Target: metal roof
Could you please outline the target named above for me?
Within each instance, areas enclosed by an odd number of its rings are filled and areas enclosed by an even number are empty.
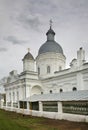
[[[63,49],[62,48],[54,39],[55,32],[53,31],[51,27],[50,28],[46,34],[47,36],[47,41],[41,46],[39,50],[38,55],[43,53],[52,52],[59,53],[63,54]]]
[[[22,100],[24,101],[28,101],[32,102],[41,101],[77,101],[82,100],[80,101],[88,100],[88,90],[81,90],[79,91],[65,92],[58,93],[46,94],[41,94],[37,95],[35,94],[32,96],[25,99]]]
[[[41,46],[39,50],[38,55],[43,53],[50,52],[60,53],[63,54],[63,50],[61,46],[56,42],[54,40],[52,41],[47,41]]]
[[[24,56],[23,60],[27,59],[28,60],[34,60],[34,58],[30,52],[29,52]]]

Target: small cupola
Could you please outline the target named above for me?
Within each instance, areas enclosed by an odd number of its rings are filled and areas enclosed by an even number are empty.
[[[55,33],[52,28],[52,20],[50,20],[50,28],[47,32],[46,34],[47,36],[47,41],[53,41],[54,39]]]
[[[24,56],[23,60],[34,60],[34,58],[30,52],[30,49],[28,47],[28,53]]]
[[[23,71],[34,71],[35,69],[34,65],[35,67],[35,62],[34,58],[30,52],[30,49],[28,47],[28,52],[24,57],[22,60],[23,60]]]

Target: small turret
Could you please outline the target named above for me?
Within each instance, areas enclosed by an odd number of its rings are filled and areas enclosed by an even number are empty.
[[[23,71],[34,71],[35,69],[35,62],[34,58],[30,52],[29,53],[29,49],[28,47],[28,52],[24,57],[22,60],[23,60]]]
[[[81,47],[77,52],[77,66],[79,66],[83,65],[83,64],[85,61],[85,52],[83,48]]]

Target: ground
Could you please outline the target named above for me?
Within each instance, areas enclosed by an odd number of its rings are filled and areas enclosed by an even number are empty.
[[[14,112],[10,112],[2,110],[0,110],[0,130],[88,130],[88,123],[82,123],[84,122],[77,123],[79,122],[73,122],[62,120],[57,120],[39,117],[26,116],[21,114],[18,114]]]

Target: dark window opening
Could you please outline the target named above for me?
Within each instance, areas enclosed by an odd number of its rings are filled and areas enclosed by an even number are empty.
[[[50,90],[50,93],[52,93],[52,90]]]
[[[50,73],[50,66],[47,66],[47,73]]]
[[[63,89],[60,89],[60,92],[63,92]]]
[[[43,94],[43,92],[40,93]]]
[[[77,88],[75,87],[73,87],[73,91],[77,91]]]
[[[40,68],[38,66],[38,75],[40,75]]]
[[[59,71],[63,70],[62,69],[61,65],[60,67],[59,65]]]

